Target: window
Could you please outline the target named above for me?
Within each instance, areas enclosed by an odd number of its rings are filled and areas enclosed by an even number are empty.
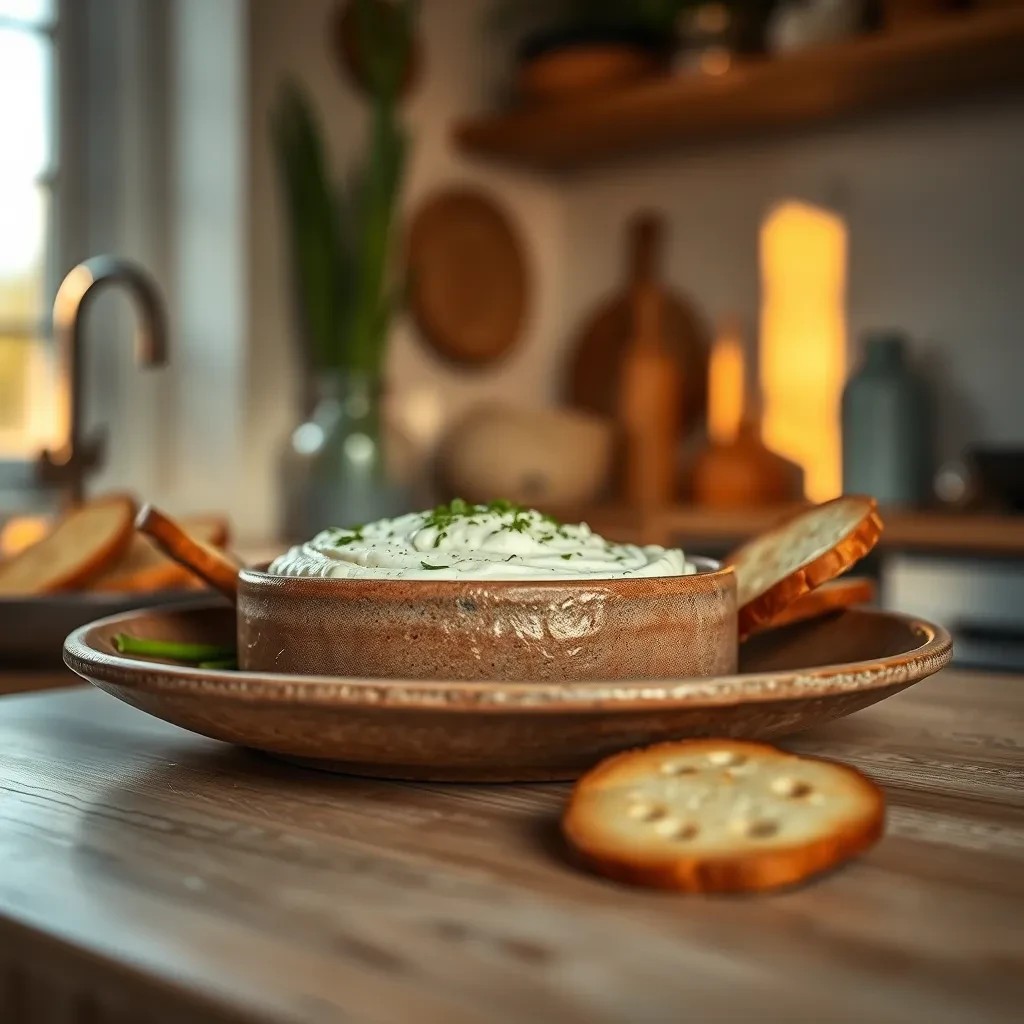
[[[55,290],[57,266],[54,223],[55,198],[58,185],[57,120],[56,0],[0,0],[0,459],[28,457],[50,440],[52,405],[47,396],[51,378],[47,332],[47,310]]]

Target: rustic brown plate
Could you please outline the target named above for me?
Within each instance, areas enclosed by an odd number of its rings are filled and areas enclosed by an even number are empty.
[[[235,610],[206,603],[191,608],[142,610],[108,618],[74,631],[65,642],[65,664],[97,687],[163,720],[207,736],[261,750],[312,767],[380,777],[458,781],[521,781],[571,779],[614,751],[667,739],[706,735],[764,738],[796,732],[864,708],[943,668],[950,660],[952,647],[948,632],[923,620],[878,611],[850,610],[829,618],[758,635],[742,647],[740,673],[716,678],[574,683],[506,683],[364,679],[203,670],[116,654],[110,639],[121,630],[140,636],[224,643],[234,640]]]

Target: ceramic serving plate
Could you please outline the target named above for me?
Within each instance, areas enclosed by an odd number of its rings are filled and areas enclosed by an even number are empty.
[[[858,609],[759,635],[742,646],[740,673],[699,679],[521,683],[363,679],[198,669],[116,654],[111,639],[118,631],[149,638],[234,643],[235,610],[206,603],[189,608],[140,610],[108,618],[74,631],[65,642],[65,661],[71,669],[106,692],[161,719],[203,735],[260,750],[312,767],[379,777],[457,781],[518,781],[571,779],[611,752],[666,739],[700,735],[771,737],[793,733],[864,708],[941,669],[951,658],[951,640],[945,629],[911,617]]]

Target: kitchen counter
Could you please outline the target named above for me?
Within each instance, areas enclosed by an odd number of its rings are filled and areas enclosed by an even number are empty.
[[[786,743],[794,749],[833,756],[861,767],[885,788],[890,808],[886,838],[858,861],[797,890],[755,898],[690,897],[626,889],[575,870],[564,859],[556,824],[568,786],[464,786],[388,783],[304,771],[167,726],[96,691],[80,688],[0,698],[0,1020],[14,1024],[224,1022],[588,1022],[716,1020],[964,1022],[1018,1020],[1024,988],[1024,678],[947,671],[877,706]]]

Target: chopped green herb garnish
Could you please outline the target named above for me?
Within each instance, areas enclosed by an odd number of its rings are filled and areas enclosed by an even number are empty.
[[[447,569],[451,567],[447,565],[432,565],[426,562],[421,560],[421,565],[423,569],[428,570],[438,570]]]
[[[573,553],[566,553],[559,556],[564,560],[568,560],[572,558],[573,557]]]

